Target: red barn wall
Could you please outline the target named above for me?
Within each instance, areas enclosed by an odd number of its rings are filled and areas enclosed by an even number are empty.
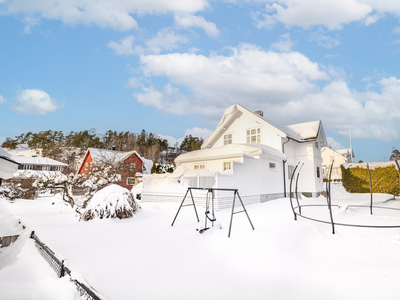
[[[92,161],[93,163],[93,160],[89,151],[88,151],[86,155],[79,171],[77,172],[80,174],[84,174],[89,172],[90,170],[90,166]],[[87,162],[88,163],[88,167],[87,171],[85,168]]]
[[[121,186],[130,190],[132,189],[133,185],[127,185],[127,178],[130,177],[135,177],[135,172],[139,172],[143,173],[143,163],[136,153],[134,153],[125,159],[124,163],[126,163],[126,170],[121,174],[122,178],[120,185]],[[134,171],[130,171],[130,166],[131,162],[136,164],[136,168]]]

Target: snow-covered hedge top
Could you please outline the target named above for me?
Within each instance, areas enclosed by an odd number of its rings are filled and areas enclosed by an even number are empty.
[[[362,168],[367,169],[367,164],[368,164],[370,169],[372,170],[378,168],[384,168],[392,166],[395,166],[397,170],[397,166],[394,160],[389,162],[379,162],[361,163],[347,163],[343,164],[343,167],[346,169],[351,168],[355,168],[359,167]]]

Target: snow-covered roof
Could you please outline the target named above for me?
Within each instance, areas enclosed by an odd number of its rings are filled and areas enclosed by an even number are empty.
[[[347,169],[350,168],[354,168],[358,167],[367,169],[367,164],[368,164],[370,169],[383,168],[394,166],[398,169],[396,164],[395,161],[390,161],[388,162],[379,162],[361,163],[347,163],[343,164],[343,167]]]
[[[95,164],[103,162],[109,160],[112,162],[118,162],[123,160],[135,153],[143,163],[144,169],[144,174],[149,174],[151,173],[151,169],[153,165],[153,161],[142,157],[135,151],[126,151],[128,152],[110,150],[94,148],[88,148],[87,152],[85,156],[86,158],[87,153],[90,152],[92,159],[93,160]],[[78,169],[79,170],[80,170],[84,161],[83,159]]]
[[[12,156],[11,158],[18,163],[24,165],[38,165],[57,166],[61,166],[68,167],[68,164],[63,163],[49,158],[39,157],[34,157],[16,156]]]
[[[299,142],[312,141],[320,140],[320,147],[327,146],[326,136],[321,121],[315,121],[295,124],[287,126],[284,131],[259,115],[238,104],[234,104],[226,109],[219,123],[212,133],[210,134],[201,147],[202,149],[209,148],[224,134],[232,123],[244,113],[252,115],[256,118],[258,122],[264,122],[272,126],[281,131],[282,137],[288,136],[293,139]]]
[[[4,149],[0,147],[0,178],[5,179],[11,178],[13,175],[13,173],[17,171],[18,167],[18,162],[17,162],[12,159],[10,154]]]
[[[290,125],[285,128],[287,128],[286,132],[289,137],[300,142],[303,141],[315,141],[320,140],[320,147],[324,147],[328,146],[322,123],[321,121],[310,121],[312,122],[307,122]]]
[[[341,154],[342,155],[349,155],[347,154],[351,153],[353,158],[355,157],[353,150],[354,149],[349,149],[350,148],[346,149],[342,149],[334,150],[337,152]]]
[[[268,146],[261,144],[229,144],[221,147],[213,148],[208,148],[189,152],[178,156],[175,160],[176,163],[180,163],[190,161],[199,161],[207,159],[215,159],[247,155],[252,156],[263,154],[270,155],[282,159],[287,159],[286,155],[280,151]]]
[[[226,109],[219,123],[212,133],[208,137],[204,142],[201,147],[202,149],[211,147],[214,142],[222,135],[233,122],[235,120],[245,113],[249,113],[253,115],[260,121],[265,122],[281,131],[284,136],[285,132],[276,126],[272,124],[259,115],[251,111],[239,104],[234,104]]]
[[[11,157],[11,156],[6,150],[1,147],[0,148],[0,157]]]

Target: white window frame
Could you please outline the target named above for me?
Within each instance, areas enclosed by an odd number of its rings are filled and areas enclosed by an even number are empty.
[[[255,136],[256,142],[255,140],[255,144],[262,144],[262,127],[256,127],[252,128],[247,128],[246,131],[246,143],[252,143],[252,137]],[[255,132],[253,135],[252,130],[255,130]]]
[[[321,178],[321,171],[319,166],[317,166],[316,169],[316,176],[317,178]]]
[[[204,163],[205,164],[201,163],[203,164],[194,164],[194,170],[197,170],[206,169],[206,164]]]
[[[232,170],[232,163],[233,165],[232,161],[223,161],[222,164],[222,169],[223,171]],[[226,164],[228,164],[229,168],[225,168]]]
[[[276,161],[269,161],[269,170],[273,171],[277,171],[277,166]]]
[[[293,178],[294,174],[294,172],[295,166],[291,165],[288,165],[288,178],[289,180]],[[289,167],[293,168],[292,169],[292,172],[290,172],[290,168]]]
[[[132,171],[136,171],[136,163],[130,163],[130,168],[129,169],[132,173]]]
[[[126,184],[127,185],[134,185],[135,183],[135,177],[127,177]],[[133,180],[133,183],[129,183],[129,180]]]
[[[224,145],[232,144],[233,142],[233,133],[228,133],[224,134]]]

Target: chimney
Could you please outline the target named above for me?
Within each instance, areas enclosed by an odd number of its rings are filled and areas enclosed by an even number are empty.
[[[263,117],[263,111],[259,110],[258,110],[254,112],[256,114],[262,117]]]
[[[114,151],[116,150],[116,146],[113,145],[112,148],[113,152]]]

